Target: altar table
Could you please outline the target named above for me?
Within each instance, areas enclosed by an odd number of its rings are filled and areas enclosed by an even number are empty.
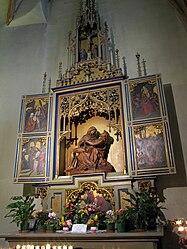
[[[88,233],[84,234],[60,233],[42,233],[36,232],[22,233],[16,232],[0,234],[0,238],[4,238],[9,244],[9,248],[16,249],[28,249],[30,244],[32,249],[73,249],[79,248],[86,249],[162,249],[161,240],[164,235],[163,228],[164,227],[160,226],[154,231],[133,232],[115,233]]]

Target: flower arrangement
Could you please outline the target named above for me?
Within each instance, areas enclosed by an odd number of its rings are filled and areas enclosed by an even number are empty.
[[[122,209],[116,210],[116,227],[118,232],[125,232],[131,230],[133,227],[131,221],[128,216],[127,213],[127,208]]]
[[[74,203],[70,201],[71,202],[67,202],[65,205],[64,210],[64,220],[72,219],[74,215],[75,211],[75,204]]]
[[[65,220],[64,216],[63,215],[59,223],[60,228],[61,227],[66,227],[71,228],[73,224],[71,219]]]
[[[89,204],[83,205],[84,204],[80,202],[74,203],[71,201],[70,201],[66,203],[64,210],[64,214],[62,217],[60,224],[62,226],[66,226],[71,227],[73,223],[74,224],[86,224],[89,226],[96,226],[98,225],[99,217],[99,211],[96,204],[94,202]]]
[[[59,224],[59,220],[56,215],[56,213],[54,213],[51,209],[48,214],[48,217],[44,224],[46,225],[47,230],[55,229],[57,228]]]
[[[118,209],[120,210],[116,210],[116,223],[124,223],[126,220],[127,222],[126,209]]]
[[[107,232],[114,232],[115,230],[115,225],[116,219],[115,214],[113,210],[110,210],[106,211],[105,215],[105,219],[104,221],[106,225],[106,228]]]
[[[112,224],[116,222],[116,219],[115,214],[113,210],[108,210],[107,212],[106,210],[105,219],[105,223],[108,224]]]

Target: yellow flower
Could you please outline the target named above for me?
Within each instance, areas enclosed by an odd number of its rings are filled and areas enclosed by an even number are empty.
[[[98,219],[98,215],[96,214],[94,218],[94,221],[97,221]]]
[[[88,210],[84,210],[84,212],[86,215],[90,215],[89,214]]]
[[[87,223],[89,225],[94,225],[94,220],[93,219],[89,219]]]
[[[63,224],[64,222],[64,216],[62,216],[61,221]]]

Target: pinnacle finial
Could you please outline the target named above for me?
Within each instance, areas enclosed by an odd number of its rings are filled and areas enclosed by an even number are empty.
[[[137,64],[138,76],[141,77],[142,75],[141,67],[140,62],[140,54],[137,52],[136,56],[137,60]]]
[[[43,76],[43,82],[42,89],[42,93],[45,93],[46,91],[46,80],[47,76],[46,71]]]

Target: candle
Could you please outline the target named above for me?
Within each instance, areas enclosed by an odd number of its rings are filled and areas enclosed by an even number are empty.
[[[35,245],[35,249],[40,249],[40,246],[37,245],[36,247]]]
[[[65,246],[64,244],[63,249],[68,249],[66,245]]]
[[[19,245],[20,244],[16,245],[16,249],[20,249],[22,247]]]
[[[30,245],[30,248],[28,249],[34,249],[34,245]]]
[[[26,249],[30,249],[30,245],[28,244],[26,247]]]
[[[45,249],[45,246],[43,245],[42,244],[41,249]]]
[[[53,246],[52,249],[57,249],[57,246]]]
[[[57,249],[61,249],[63,247],[59,246],[58,245]]]
[[[181,225],[178,229],[178,232],[183,232],[184,231],[184,227],[182,226]]]
[[[22,245],[21,249],[26,249],[26,245]]]
[[[67,247],[69,248],[67,249],[73,249],[73,246],[71,245]]]
[[[50,249],[50,244],[46,244],[46,249]]]

